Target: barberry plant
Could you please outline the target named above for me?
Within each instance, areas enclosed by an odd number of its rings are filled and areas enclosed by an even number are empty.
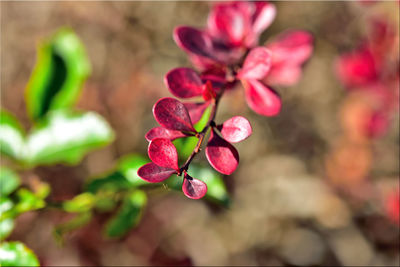
[[[160,126],[149,130],[145,137],[149,141],[148,154],[152,162],[143,165],[138,171],[138,176],[151,183],[162,182],[172,175],[183,176],[182,190],[187,197],[194,199],[202,198],[207,193],[207,185],[201,180],[191,177],[188,172],[190,164],[204,146],[207,160],[214,169],[224,175],[230,175],[235,171],[239,163],[239,153],[232,144],[245,140],[253,133],[249,120],[241,116],[235,116],[222,123],[217,123],[216,116],[219,104],[223,95],[241,83],[245,91],[246,102],[253,111],[264,116],[274,116],[280,113],[282,103],[280,96],[270,85],[290,86],[300,79],[303,63],[311,56],[313,49],[313,37],[309,32],[292,30],[285,32],[263,46],[259,46],[260,35],[274,20],[276,13],[275,5],[267,2],[243,2],[225,2],[214,4],[208,16],[207,25],[203,30],[187,26],[179,26],[174,29],[173,37],[177,45],[185,52],[196,69],[180,67],[169,71],[165,77],[165,85],[175,97],[184,99],[198,97],[202,101],[184,102],[168,97],[159,99],[153,107],[153,115]],[[198,138],[196,146],[183,164],[179,165],[178,152],[172,141],[179,138],[192,137]],[[205,114],[209,116],[207,122],[202,129],[196,130],[194,126]],[[210,110],[208,115],[205,110]]]

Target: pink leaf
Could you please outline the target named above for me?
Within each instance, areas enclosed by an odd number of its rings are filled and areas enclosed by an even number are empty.
[[[153,128],[146,133],[145,137],[147,141],[150,141],[156,138],[163,138],[171,140],[171,141],[176,139],[188,136],[188,135],[181,132],[182,131],[170,130],[163,127],[156,127],[154,128]]]
[[[256,1],[258,2],[254,2],[256,9],[256,10],[253,16],[253,24],[252,28],[253,32],[260,34],[261,33],[267,28],[268,28],[275,18],[276,14],[276,9],[274,5],[270,3],[266,2],[262,2]]]
[[[242,68],[236,76],[240,79],[255,79],[259,80],[265,77],[270,69],[271,65],[271,53],[267,48],[263,47],[256,47],[250,51],[245,60]]]
[[[311,56],[313,49],[313,36],[309,32],[305,31],[295,30],[290,30],[292,31],[287,31],[277,36],[274,41],[273,41],[265,46],[271,51],[272,57],[272,65],[284,64],[295,65],[299,65],[303,63]]]
[[[183,98],[188,98],[201,95],[203,90],[203,83],[200,77],[193,69],[187,68],[176,68],[167,73],[165,77],[165,82],[171,93],[178,97]]]
[[[153,110],[153,114],[158,123],[162,126],[168,129],[189,132],[197,132],[193,127],[189,114],[185,106],[179,101],[175,99],[171,98],[162,98],[154,105]]]
[[[209,106],[210,102],[196,103],[188,102],[184,104],[189,113],[192,123],[197,123],[202,117],[204,112],[208,106]]]
[[[208,144],[206,148],[206,156],[209,162],[214,169],[223,174],[229,175],[233,173],[237,167],[239,162],[239,155],[236,149],[229,143],[220,137],[213,131],[211,131],[210,138]]]
[[[283,86],[291,86],[296,84],[300,80],[302,72],[301,67],[297,65],[290,65],[280,64],[282,65],[277,65],[271,68],[265,80],[268,84],[278,85]]]
[[[236,143],[246,139],[247,138],[252,134],[252,128],[248,120],[245,118],[241,116],[236,116],[231,118],[224,122],[222,126],[220,131],[222,135],[225,140],[232,143]]]
[[[144,180],[151,183],[156,183],[161,182],[168,178],[173,174],[177,172],[173,169],[169,168],[161,167],[151,162],[146,164],[139,168],[137,172],[138,176],[142,178]]]
[[[246,80],[241,82],[244,84],[246,100],[250,108],[257,113],[261,115],[268,116],[272,116],[276,115],[280,112],[281,106],[281,100],[277,93],[273,89],[269,88],[261,82],[256,80]]]
[[[161,138],[157,138],[152,140],[149,144],[148,149],[148,154],[150,159],[157,165],[161,167],[173,169],[179,172],[178,159],[178,154],[176,149],[172,142],[168,139]]]
[[[207,191],[207,185],[203,182],[197,179],[193,178],[188,175],[186,175],[182,185],[182,190],[185,195],[189,198],[194,199],[199,199],[205,196],[205,195]]]
[[[214,6],[209,15],[208,20],[208,29],[210,33],[213,37],[222,41],[227,45],[240,46],[246,35],[249,32],[251,19],[250,20],[251,5],[250,3],[242,2],[230,2],[226,3],[219,3]]]

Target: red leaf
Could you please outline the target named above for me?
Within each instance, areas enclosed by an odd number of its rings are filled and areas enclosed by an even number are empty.
[[[178,97],[183,98],[188,98],[201,95],[203,90],[203,83],[199,75],[193,69],[187,68],[176,68],[167,73],[165,77],[165,82],[171,93]]]
[[[193,124],[197,123],[201,118],[202,117],[204,112],[208,106],[209,106],[210,102],[207,102],[197,103],[188,102],[184,104],[189,113],[191,120]]]
[[[216,98],[216,93],[213,87],[212,82],[208,80],[203,86],[203,93],[202,91],[203,98],[206,102],[207,101],[211,99]]]
[[[146,164],[139,168],[137,172],[138,176],[142,178],[144,180],[151,183],[156,183],[161,182],[165,180],[171,176],[173,174],[177,172],[173,169],[169,168],[161,167],[151,162]]]
[[[186,175],[182,185],[182,190],[185,195],[189,198],[194,199],[199,199],[205,196],[205,195],[207,191],[207,185],[203,182],[197,179],[193,178],[188,175]]]
[[[215,66],[208,68],[204,71],[201,74],[201,79],[205,82],[209,80],[210,81],[213,83],[221,84],[221,85],[227,82],[226,77],[226,70],[224,67],[218,66]]]
[[[209,36],[205,33],[199,30],[192,27],[182,26],[174,28],[173,37],[178,46],[185,51],[191,54],[195,55],[209,58],[213,58],[213,45],[212,41]]]
[[[252,134],[252,128],[248,120],[245,118],[241,116],[236,116],[231,118],[224,122],[222,126],[220,131],[222,135],[225,140],[231,143],[236,143],[246,139],[247,138]]]
[[[273,89],[269,88],[265,85],[259,81],[255,80],[246,80],[241,82],[244,84],[246,100],[250,108],[257,113],[261,115],[268,116],[272,116],[276,115],[280,112],[281,106],[281,100],[279,96]]]
[[[220,137],[212,129],[210,136],[208,144],[206,148],[206,156],[209,162],[214,169],[223,174],[229,175],[234,172],[238,165],[239,161],[239,155],[236,149],[229,143]]]
[[[168,129],[173,130],[183,131],[190,132],[197,132],[193,127],[188,111],[184,105],[184,104],[177,100],[172,98],[162,98],[154,105],[153,110],[153,114],[158,123],[162,126]]]
[[[271,65],[271,53],[267,48],[263,47],[256,47],[250,51],[245,60],[242,68],[236,76],[240,79],[255,79],[260,80],[264,78],[268,73],[270,69]]]
[[[148,154],[150,159],[156,164],[161,167],[169,168],[174,170],[179,171],[178,160],[178,154],[176,149],[172,142],[168,139],[161,138],[157,138],[152,140],[149,144],[148,149]]]
[[[181,132],[182,131],[170,130],[163,127],[156,127],[151,129],[146,133],[145,137],[147,141],[150,141],[156,138],[163,138],[171,140],[171,141],[176,139],[188,136],[188,135]]]

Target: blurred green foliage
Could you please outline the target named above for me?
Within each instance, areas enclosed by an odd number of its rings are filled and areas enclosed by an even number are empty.
[[[126,196],[121,207],[115,215],[107,224],[105,230],[105,235],[112,238],[120,237],[126,234],[131,228],[135,226],[139,223],[143,210],[143,209],[147,202],[147,196],[142,190],[136,190]]]
[[[79,96],[83,83],[90,73],[90,65],[83,44],[71,29],[63,28],[39,45],[36,64],[26,88],[26,101],[28,114],[34,125],[27,134],[20,124],[17,118],[5,110],[0,110],[0,155],[10,157],[12,166],[20,170],[31,169],[36,166],[60,163],[73,164],[78,164],[88,152],[111,143],[114,138],[114,132],[105,120],[99,115],[93,112],[79,112],[74,110],[74,106]],[[40,181],[35,181],[33,191],[24,187],[18,188],[21,182],[17,173],[10,169],[2,166],[0,170],[0,240],[7,239],[14,227],[14,219],[22,213],[43,208],[47,205],[45,200],[51,189],[49,185]],[[20,243],[11,242],[2,244],[0,252],[1,266],[35,266],[39,264],[33,253]],[[77,212],[81,214],[91,210],[94,203],[94,196],[89,193],[84,193],[62,204],[62,208],[68,212]],[[86,216],[84,220],[80,218],[74,222],[75,226],[82,225],[82,221],[88,221],[90,216]],[[63,228],[72,228],[69,224]]]
[[[2,166],[0,166],[0,195],[2,196],[6,196],[13,192],[20,184],[21,183],[17,173],[16,173],[10,169]]]
[[[23,152],[25,141],[25,134],[23,129],[18,120],[11,114],[5,110],[1,110],[0,113],[0,153],[13,159],[18,160]]]
[[[90,151],[94,149],[108,144],[115,138],[112,130],[105,120],[100,116],[93,112],[80,113],[67,110],[59,110],[52,112],[37,125],[33,129],[27,140],[26,149],[28,153],[25,160],[32,165],[62,163],[76,164]]]
[[[26,100],[28,113],[33,120],[36,121],[45,116],[48,111],[61,108],[72,107],[79,95],[81,87],[84,81],[90,73],[90,64],[83,45],[79,39],[71,29],[66,28],[60,30],[53,36],[49,39],[42,42],[38,49],[38,56],[37,61],[26,90]]]
[[[23,244],[20,242],[5,242],[0,245],[0,266],[11,266],[15,267],[20,266],[39,266],[39,262],[37,258],[33,252]]]

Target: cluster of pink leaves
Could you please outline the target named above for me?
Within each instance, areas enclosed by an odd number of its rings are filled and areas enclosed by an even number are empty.
[[[366,122],[363,130],[365,135],[371,138],[379,137],[387,131],[393,111],[398,109],[399,105],[399,57],[398,52],[399,40],[399,36],[395,27],[382,18],[375,18],[370,21],[370,30],[368,38],[362,42],[358,49],[344,54],[339,57],[336,63],[336,70],[340,79],[347,89],[352,90],[356,90],[370,96],[375,100],[376,106],[371,114],[367,114]]]
[[[199,151],[208,129],[211,128],[210,134],[205,151],[207,159],[212,167],[222,174],[229,175],[235,171],[239,161],[239,155],[232,143],[240,142],[251,135],[252,129],[248,120],[240,116],[234,116],[218,126],[214,121],[215,115],[219,100],[225,91],[234,88],[239,82],[244,86],[246,100],[250,108],[257,113],[266,116],[275,116],[281,111],[281,99],[271,85],[291,85],[297,82],[301,75],[301,67],[313,52],[313,38],[310,33],[303,31],[289,31],[278,36],[272,41],[263,46],[258,46],[260,34],[274,21],[276,13],[275,5],[267,2],[222,2],[214,5],[209,15],[206,29],[201,29],[185,26],[175,28],[173,36],[178,46],[188,54],[189,58],[198,71],[190,68],[177,68],[168,72],[165,77],[165,83],[174,96],[185,99],[196,97],[203,100],[183,103],[173,98],[162,98],[153,106],[153,115],[160,126],[152,129],[145,136],[149,142],[148,153],[152,162],[141,167],[138,171],[139,176],[149,182],[162,182],[173,174],[184,175],[182,190],[187,197],[195,199],[203,197],[207,190],[206,184],[198,179],[190,177],[187,172],[190,162]],[[198,144],[190,157],[183,166],[179,168],[177,151],[172,141],[178,138],[182,138],[195,135],[199,140]],[[210,118],[203,131],[197,132],[192,125],[199,121],[208,107],[212,108]]]

